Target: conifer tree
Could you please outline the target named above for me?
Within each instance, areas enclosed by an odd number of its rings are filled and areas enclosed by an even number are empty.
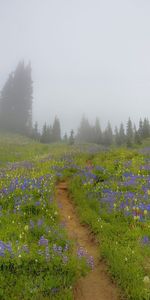
[[[57,142],[61,141],[61,131],[59,119],[56,117],[55,117],[52,129],[53,135],[53,142]]]
[[[125,130],[124,132],[124,127],[123,123],[120,124],[119,133],[119,144],[121,145],[125,143],[126,139]]]
[[[99,120],[97,117],[95,121],[94,132],[94,142],[98,144],[101,144],[102,142],[102,133]]]
[[[74,132],[75,131],[71,130],[69,138],[69,144],[72,145],[73,145],[75,140],[74,137]]]
[[[103,134],[103,141],[104,145],[109,146],[113,143],[113,133],[112,128],[110,122],[108,122],[107,126]]]
[[[38,130],[38,125],[37,121],[36,121],[33,128],[32,133],[32,135],[33,139],[38,140],[40,139],[40,134]]]
[[[83,116],[81,120],[77,135],[77,139],[80,141],[85,142],[91,142],[91,127],[89,123],[88,119]]]
[[[148,138],[150,135],[150,127],[149,120],[146,118],[144,118],[143,125],[143,138]]]
[[[141,140],[143,139],[143,123],[142,119],[140,119],[139,124],[139,126],[138,133]]]
[[[117,126],[115,128],[115,143],[118,147],[120,144],[120,138]]]
[[[134,135],[133,134],[133,128],[132,123],[130,118],[129,117],[127,124],[127,129],[126,136],[127,146],[130,147],[131,147],[133,143],[133,139]]]
[[[47,126],[46,122],[45,122],[42,129],[41,142],[43,143],[47,143],[48,141],[48,135],[47,132],[48,134],[47,130]]]
[[[30,63],[25,67],[24,62],[20,62],[17,67],[15,71],[10,74],[1,92],[0,119],[0,125],[3,129],[24,134],[32,134],[32,91],[33,93],[31,74],[31,67]]]

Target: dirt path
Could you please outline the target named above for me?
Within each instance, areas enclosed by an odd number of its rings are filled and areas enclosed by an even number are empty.
[[[66,182],[62,182],[57,185],[57,192],[56,196],[57,202],[60,208],[60,213],[63,221],[65,221],[66,226],[69,238],[74,239],[76,242],[77,247],[82,246],[84,250],[88,252],[88,255],[93,256],[94,260],[94,269],[89,272],[87,276],[80,279],[74,289],[74,300],[120,300],[118,289],[116,287],[111,281],[107,273],[105,264],[99,260],[100,256],[99,250],[95,240],[90,233],[87,227],[80,224],[79,219],[77,216],[75,209],[68,195],[68,188]]]

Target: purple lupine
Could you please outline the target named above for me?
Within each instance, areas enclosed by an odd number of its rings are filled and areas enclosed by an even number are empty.
[[[85,251],[83,247],[79,247],[77,251],[77,256],[80,258],[86,256],[87,252]]]
[[[52,246],[54,252],[57,252],[57,245],[55,244],[53,244],[53,248]]]
[[[34,223],[31,219],[30,222],[30,226],[32,230],[34,227]]]
[[[5,243],[1,241],[0,242],[0,256],[4,256],[5,254]]]
[[[45,251],[45,255],[47,262],[50,258],[49,247],[47,246],[46,246]]]
[[[59,246],[57,248],[57,252],[60,256],[62,253],[62,248],[63,247]]]
[[[29,253],[29,249],[27,245],[23,245],[22,248],[23,251],[27,253]]]
[[[144,245],[146,245],[150,243],[150,240],[148,236],[144,236],[141,240],[141,243]]]
[[[39,242],[37,243],[41,246],[47,246],[48,244],[48,240],[46,239],[42,236],[41,235]]]
[[[39,219],[37,222],[37,224],[39,227],[42,226],[44,221],[42,220],[44,219]]]
[[[69,249],[69,245],[67,243],[64,248],[64,251],[68,251]]]
[[[0,241],[0,256],[4,256],[5,255],[5,251],[8,251],[11,255],[12,253],[12,248],[10,243],[5,243],[2,241]]]
[[[87,262],[91,269],[94,269],[94,260],[93,256],[88,256],[87,258]]]

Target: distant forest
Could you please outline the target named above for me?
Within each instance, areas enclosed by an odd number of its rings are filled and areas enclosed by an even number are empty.
[[[97,117],[94,125],[91,125],[89,121],[86,117],[83,117],[81,121],[76,136],[72,128],[69,136],[66,134],[62,138],[61,134],[61,128],[59,119],[55,117],[53,124],[44,124],[41,133],[39,130],[37,121],[33,126],[32,115],[33,93],[33,83],[31,73],[31,65],[30,63],[25,66],[24,62],[19,62],[15,71],[10,74],[2,89],[0,97],[0,130],[16,133],[19,133],[30,137],[43,143],[64,142],[69,144],[80,143],[94,143],[106,146],[114,144],[118,146],[125,145],[130,147],[134,144],[140,144],[144,138],[150,138],[150,121],[146,118],[140,119],[138,129],[129,117],[125,128],[122,122],[119,127],[115,127],[114,132],[112,128],[110,121],[104,130],[101,129],[100,123]]]

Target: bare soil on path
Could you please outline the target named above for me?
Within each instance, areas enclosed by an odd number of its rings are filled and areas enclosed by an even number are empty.
[[[86,276],[78,280],[77,284],[74,288],[74,300],[117,300],[121,299],[119,291],[115,284],[111,280],[107,272],[107,268],[103,261],[100,260],[99,248],[95,238],[92,235],[87,227],[81,224],[78,217],[74,206],[68,194],[68,186],[67,182],[59,182],[56,188],[56,200],[60,208],[60,214],[63,222],[65,223],[69,238],[74,239],[76,246],[76,248],[81,247],[87,252],[89,256],[93,256],[94,260],[94,269],[89,272]]]

